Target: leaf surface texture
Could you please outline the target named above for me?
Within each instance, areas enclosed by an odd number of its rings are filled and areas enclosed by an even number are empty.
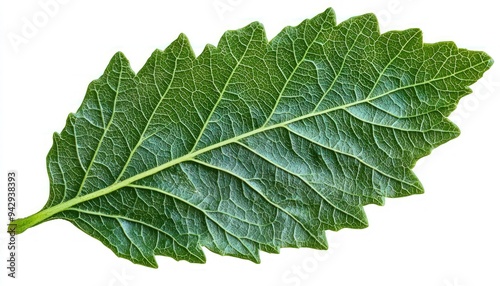
[[[354,17],[337,25],[333,11],[329,10],[294,27],[287,27],[269,42],[261,24],[253,23],[239,30],[226,32],[216,47],[208,45],[199,56],[195,56],[186,36],[181,35],[163,51],[155,51],[136,75],[124,55],[117,52],[101,77],[91,83],[81,106],[75,114],[70,114],[63,132],[54,135],[54,143],[47,158],[50,181],[50,197],[42,212],[45,216],[38,222],[59,218],[69,221],[89,235],[99,240],[119,256],[150,267],[156,267],[155,254],[198,263],[206,262],[202,247],[222,255],[228,255],[259,262],[259,250],[276,253],[283,247],[305,247],[327,249],[325,230],[366,227],[368,223],[363,208],[367,204],[383,204],[384,199],[423,193],[422,186],[411,169],[419,158],[429,154],[432,149],[460,135],[458,128],[446,118],[455,108],[460,98],[471,92],[468,86],[477,81],[493,62],[485,53],[460,49],[450,42],[423,44],[421,30],[415,29],[380,34],[375,16],[371,14]]]

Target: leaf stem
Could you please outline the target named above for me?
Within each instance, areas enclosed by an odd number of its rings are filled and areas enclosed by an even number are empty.
[[[27,217],[14,220],[9,225],[9,229],[15,229],[16,234],[19,234],[32,227],[46,220],[56,214],[72,206],[85,201],[89,200],[98,196],[106,194],[115,190],[122,187],[121,184],[118,188],[117,184],[111,186],[107,188],[102,189],[96,192],[91,193],[84,196],[77,197],[51,207],[43,209],[36,213]]]
[[[69,208],[77,204],[99,197],[114,191],[128,185],[133,182],[143,177],[143,173],[137,175],[125,180],[118,183],[102,189],[98,191],[94,192],[81,196],[79,196],[48,208],[40,210],[40,211],[34,214],[24,218],[13,220],[9,225],[9,229],[15,228],[16,234],[20,234],[29,228],[34,226],[42,222],[56,214]]]

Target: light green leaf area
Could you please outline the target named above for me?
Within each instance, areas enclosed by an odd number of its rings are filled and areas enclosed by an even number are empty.
[[[117,255],[146,266],[157,267],[155,254],[198,263],[206,262],[203,247],[213,252],[260,262],[259,250],[277,254],[282,247],[328,248],[324,230],[357,229],[369,225],[362,206],[369,204],[383,205],[384,199],[423,193],[422,185],[411,170],[418,159],[430,153],[432,149],[460,135],[458,128],[446,118],[455,108],[460,98],[472,91],[467,87],[477,81],[494,62],[486,53],[457,48],[452,42],[423,44],[421,30],[415,29],[380,34],[375,16],[371,14],[355,17],[336,25],[334,11],[329,10],[294,27],[287,27],[269,42],[261,24],[253,23],[241,29],[224,33],[217,47],[208,45],[199,56],[195,56],[186,36],[182,35],[163,51],[156,50],[136,75],[124,55],[117,52],[101,77],[90,84],[82,104],[76,113],[70,114],[63,132],[54,135],[54,143],[47,157],[48,173],[50,177],[50,197],[44,208],[34,215],[16,221],[19,233],[32,226],[51,219],[66,219],[89,235],[99,240]]]

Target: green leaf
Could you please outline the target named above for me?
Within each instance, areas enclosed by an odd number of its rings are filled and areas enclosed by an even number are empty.
[[[446,118],[455,108],[460,98],[472,91],[468,88],[494,63],[486,53],[457,48],[452,42],[423,44],[421,31],[417,29],[379,33],[376,18],[371,14],[355,17],[336,25],[333,10],[329,10],[295,27],[287,27],[269,42],[260,23],[253,23],[239,30],[225,32],[216,48],[210,45],[196,58],[186,37],[182,35],[163,51],[156,50],[136,75],[123,54],[117,52],[101,77],[91,83],[81,106],[75,114],[70,114],[63,132],[54,135],[54,142],[46,160],[51,183],[49,200],[41,211],[29,217],[15,221],[18,233],[42,222],[54,219],[65,219],[110,248],[117,255],[146,266],[157,267],[154,255],[161,255],[192,262],[206,262],[202,247],[222,255],[228,255],[259,262],[259,250],[276,253],[283,247],[327,248],[325,231],[346,228],[363,228],[369,225],[362,206],[369,204],[383,205],[384,199],[423,193],[422,186],[411,169],[419,158],[429,154],[432,149],[460,135],[458,128]]]

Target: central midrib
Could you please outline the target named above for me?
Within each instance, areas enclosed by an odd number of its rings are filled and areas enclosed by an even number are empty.
[[[218,143],[187,154],[124,180],[111,185],[107,187],[91,193],[78,197],[69,200],[41,211],[26,219],[30,218],[31,225],[29,227],[39,223],[48,218],[77,204],[100,197],[127,186],[139,180],[147,177],[169,168],[175,165],[192,160],[199,155],[224,146],[231,144],[256,134],[277,128],[283,127],[292,123],[312,117],[351,107],[360,104],[369,102],[404,89],[426,84],[436,81],[451,77],[482,64],[485,62],[481,62],[468,68],[446,76],[398,88],[373,97],[367,98],[347,104],[316,112],[309,113],[287,121],[267,126],[263,126],[259,128],[222,141]]]

